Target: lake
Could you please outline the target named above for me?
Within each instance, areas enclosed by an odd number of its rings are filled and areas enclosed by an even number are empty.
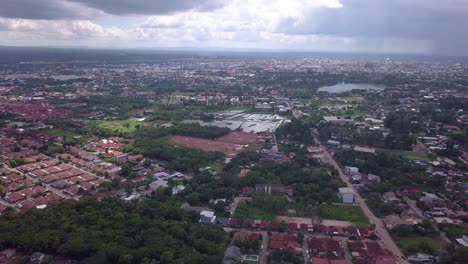
[[[362,84],[344,83],[340,83],[332,86],[324,86],[319,88],[318,91],[319,92],[340,93],[350,91],[355,89],[364,90],[382,90],[386,87],[380,85],[368,84]]]

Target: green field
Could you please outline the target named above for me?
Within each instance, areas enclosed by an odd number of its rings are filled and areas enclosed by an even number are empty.
[[[365,101],[365,98],[361,97],[337,97],[337,99],[341,100],[348,103],[362,102]]]
[[[367,218],[364,214],[360,207],[356,206],[348,205],[336,205],[319,205],[319,214],[320,218],[329,220],[333,220],[348,221],[360,226],[366,226],[370,223]]]
[[[214,162],[216,163],[213,163],[209,165],[212,169],[218,173],[221,173],[223,170],[224,166],[223,164],[219,162]]]
[[[427,237],[417,236],[415,237],[397,237],[396,240],[397,244],[401,247],[405,254],[411,254],[417,252],[424,251],[428,253],[433,252],[438,248],[438,243],[433,238]]]
[[[90,124],[95,127],[99,130],[108,132],[109,133],[131,133],[135,131],[137,125],[143,125],[143,122],[140,122],[133,118],[129,118],[131,119],[121,120],[109,120],[91,121]]]
[[[275,216],[275,215],[272,214],[263,210],[263,209],[251,206],[246,203],[242,201],[238,203],[234,216],[238,218],[244,219],[263,220],[274,220]]]
[[[401,150],[377,149],[377,152],[383,152],[396,155],[401,156],[405,159],[412,160],[426,160],[428,161],[433,160],[427,156],[428,153],[409,151]]]
[[[86,142],[86,137],[82,137],[78,139],[74,139],[75,136],[78,136],[78,134],[72,131],[59,128],[52,128],[54,129],[48,129],[42,130],[39,132],[49,135],[62,137],[65,141]]]
[[[77,136],[77,134],[71,131],[62,129],[60,128],[52,128],[54,129],[49,129],[41,130],[41,133],[48,134],[46,135],[59,136],[65,138],[72,138],[75,136]]]

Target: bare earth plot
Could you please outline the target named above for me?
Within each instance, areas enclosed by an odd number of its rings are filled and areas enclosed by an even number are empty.
[[[234,157],[241,152],[244,148],[244,146],[239,144],[218,141],[184,136],[171,136],[170,141],[175,144],[179,146],[197,149],[204,151],[216,151],[225,153],[229,157]]]
[[[229,134],[219,138],[216,140],[218,141],[244,145],[249,144],[257,143],[258,142],[257,135],[253,133],[247,133],[236,131],[229,133]]]

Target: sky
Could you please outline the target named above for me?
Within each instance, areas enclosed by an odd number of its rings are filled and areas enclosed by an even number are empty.
[[[0,0],[0,45],[13,46],[105,47],[120,48],[204,48],[308,51],[323,52],[398,53],[452,55],[468,55],[468,0]]]

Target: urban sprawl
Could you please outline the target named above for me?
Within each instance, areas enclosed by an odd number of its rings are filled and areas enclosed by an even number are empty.
[[[344,264],[465,263],[468,253],[468,65],[451,61],[432,61],[385,58],[352,58],[274,55],[159,53],[118,55],[88,51],[80,58],[65,62],[58,57],[46,57],[34,60],[12,59],[0,65],[0,263],[277,263]]]

